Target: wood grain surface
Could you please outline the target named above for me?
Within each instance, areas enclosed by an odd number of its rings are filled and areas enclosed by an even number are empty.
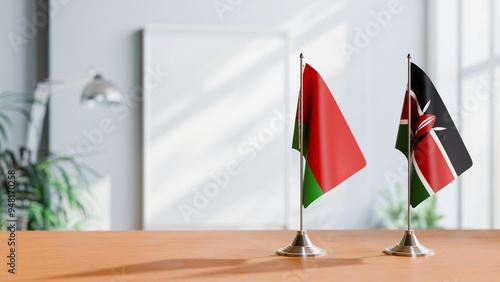
[[[383,254],[381,250],[398,243],[404,231],[384,230],[341,230],[337,231],[308,231],[312,242],[328,251],[327,256],[303,259],[276,256],[276,250],[291,243],[296,231],[113,231],[91,232],[55,231],[20,231],[16,233],[16,275],[8,273],[9,247],[7,243],[9,232],[0,232],[0,255],[2,259],[0,281],[181,281],[438,281],[442,282],[475,281],[500,281],[500,230],[417,230],[416,234],[422,244],[435,250],[435,256],[418,258],[397,257]]]

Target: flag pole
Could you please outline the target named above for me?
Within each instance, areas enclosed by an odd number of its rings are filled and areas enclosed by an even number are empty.
[[[408,121],[407,138],[408,180],[407,184],[408,188],[407,218],[407,229],[399,244],[386,248],[383,252],[390,255],[413,257],[430,256],[434,255],[434,250],[425,247],[424,245],[420,244],[414,232],[411,228],[411,185],[412,163],[412,142],[411,101],[411,56],[409,52],[407,56],[408,64],[408,76],[407,84],[408,90],[407,101],[405,101],[407,104]]]
[[[326,251],[314,245],[309,238],[306,230],[303,229],[303,199],[304,195],[303,191],[304,169],[304,161],[305,155],[303,151],[303,125],[304,117],[303,113],[304,111],[303,104],[304,100],[303,93],[303,71],[304,67],[303,62],[303,54],[301,53],[299,57],[300,59],[300,86],[298,108],[298,126],[300,161],[300,186],[300,228],[297,232],[293,242],[289,245],[283,248],[278,249],[277,254],[281,256],[299,257],[320,256],[325,255]]]
[[[301,52],[300,57],[300,81],[299,104],[299,125],[298,129],[299,133],[299,150],[301,154],[300,159],[300,173],[299,171],[300,179],[300,201],[299,205],[300,213],[300,232],[304,231],[303,230],[303,189],[304,167],[304,163],[303,165],[305,155],[303,152],[303,126],[304,122],[303,111],[303,67],[304,67],[303,62],[303,55]]]
[[[407,154],[408,166],[407,189],[408,194],[407,197],[408,200],[407,205],[407,222],[408,226],[407,229],[408,231],[412,230],[411,227],[411,209],[410,205],[411,201],[410,194],[411,180],[412,154],[412,134],[411,123],[412,125],[411,118],[412,117],[411,110],[411,56],[409,52],[407,56],[408,63],[407,70],[408,78],[407,76],[408,94],[407,102],[408,114],[408,118],[407,141]]]

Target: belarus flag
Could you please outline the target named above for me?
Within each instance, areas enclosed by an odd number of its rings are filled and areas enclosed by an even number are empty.
[[[306,63],[303,73],[303,147],[302,155],[307,159],[304,175],[303,192],[303,204],[305,208],[319,197],[341,183],[366,165],[365,159],[349,127],[325,82],[316,70]],[[299,143],[298,128],[300,120],[299,115],[299,104],[297,108],[297,112],[293,143],[293,148],[299,150]]]
[[[419,67],[411,63],[411,115],[412,159],[410,197],[411,206],[415,207],[427,198],[447,185],[472,166],[472,160],[444,104],[430,79]],[[408,90],[405,97],[396,144],[396,148],[407,156],[408,124]]]

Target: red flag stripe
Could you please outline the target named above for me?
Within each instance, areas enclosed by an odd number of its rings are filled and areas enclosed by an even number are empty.
[[[440,142],[433,129],[428,134],[424,136],[414,148],[413,153],[413,163],[417,173],[425,187],[430,194],[437,192],[447,185],[457,177],[452,165],[445,152],[442,146],[440,146]]]
[[[456,173],[455,169],[444,148],[439,138],[436,134],[434,130],[433,129],[430,133],[432,137],[435,141],[441,153],[441,154],[445,160],[454,178],[458,178],[458,174]]]
[[[306,158],[312,172],[323,192],[327,192],[364,167],[366,162],[358,145],[339,107],[323,79],[310,65],[306,64],[303,72],[304,82],[303,86],[304,96],[304,123],[308,128],[307,153]]]
[[[422,114],[422,109],[419,107],[416,95],[412,90],[411,93],[411,99],[412,97],[411,103],[412,123],[414,126],[416,123],[417,118],[418,120],[418,116]],[[408,91],[406,91],[402,113],[401,112],[400,124],[408,124],[408,106],[407,108]]]

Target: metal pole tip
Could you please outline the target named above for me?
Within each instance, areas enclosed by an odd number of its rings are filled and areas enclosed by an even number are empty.
[[[301,52],[299,57],[302,58],[304,57],[302,53]]]
[[[410,53],[408,53],[407,58],[410,59],[411,59],[411,57]]]

